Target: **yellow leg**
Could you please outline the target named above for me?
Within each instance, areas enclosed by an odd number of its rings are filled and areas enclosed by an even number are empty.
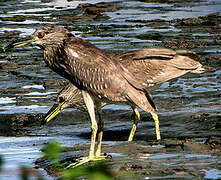
[[[160,133],[159,122],[158,115],[155,113],[151,112],[151,114],[154,120],[155,124],[155,128],[157,140],[160,140],[161,138]]]
[[[103,133],[103,121],[101,117],[101,108],[100,106],[96,107],[98,108],[99,120],[99,128],[98,143],[98,147],[96,152],[96,156],[94,153],[96,141],[96,137],[98,129],[98,126],[96,121],[94,107],[94,103],[93,99],[90,94],[89,95],[86,91],[82,91],[82,93],[84,100],[86,106],[91,120],[91,128],[92,132],[91,139],[91,143],[88,157],[83,157],[77,160],[77,161],[78,162],[70,164],[68,167],[65,168],[76,167],[90,161],[102,160],[106,158],[108,156],[101,156],[101,144]]]
[[[102,112],[101,107],[98,107],[97,105],[97,110],[99,119],[98,126],[98,135],[97,150],[95,156],[97,157],[101,157],[101,144],[103,135],[103,131],[104,123],[102,117]]]
[[[94,151],[96,142],[96,138],[97,130],[98,129],[96,120],[95,115],[94,106],[94,102],[91,96],[87,92],[83,91],[82,92],[82,93],[84,100],[86,106],[91,120],[91,128],[92,132],[91,137],[91,142],[89,154],[89,159],[92,160],[94,159]]]
[[[75,167],[76,167],[83,164],[93,160],[97,160],[95,158],[94,152],[96,141],[96,137],[98,126],[97,128],[97,123],[95,118],[94,103],[94,102],[91,96],[86,91],[82,91],[82,93],[84,100],[86,106],[91,120],[91,131],[92,129],[91,141],[89,153],[89,156],[87,157],[83,157],[79,159],[78,160],[76,163],[71,164],[66,168]]]
[[[138,122],[140,119],[140,114],[136,107],[133,107],[131,106],[133,110],[134,116],[134,122],[129,136],[128,141],[132,141],[135,133]]]

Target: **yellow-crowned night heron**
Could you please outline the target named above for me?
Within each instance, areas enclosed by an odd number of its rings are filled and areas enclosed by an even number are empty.
[[[12,46],[18,47],[30,44],[36,45],[44,50],[44,58],[46,63],[51,69],[67,79],[80,90],[91,119],[91,126],[92,132],[90,149],[88,157],[83,158],[75,165],[79,165],[89,161],[103,158],[101,155],[101,140],[98,140],[98,145],[96,153],[94,153],[96,137],[98,127],[95,118],[95,106],[100,109],[102,102],[109,104],[127,104],[134,108],[139,107],[145,111],[151,113],[154,119],[157,133],[157,138],[160,139],[158,117],[156,113],[156,108],[147,88],[157,83],[163,82],[176,76],[179,76],[189,71],[203,71],[202,65],[199,63],[185,56],[180,55],[173,51],[168,49],[150,50],[144,50],[128,52],[119,56],[113,56],[107,53],[86,41],[76,37],[64,28],[58,26],[50,25],[48,26],[44,26],[36,30],[32,35],[32,39],[24,42],[16,43]],[[133,59],[132,63],[126,59]]]
[[[198,62],[194,61],[185,55],[193,55],[195,53],[183,50],[181,51],[175,51],[167,49],[141,49],[143,50],[130,51],[118,54],[112,54],[114,57],[118,58],[121,63],[141,82],[139,83],[144,83],[149,82],[146,85],[148,89],[155,85],[177,77],[189,72],[197,73],[202,72],[203,69],[198,67]],[[84,102],[83,97],[80,90],[75,86],[71,83],[69,83],[59,92],[55,103],[52,107],[48,112],[42,122],[43,125],[52,119],[57,115],[64,109],[69,108],[74,108],[83,111],[87,111],[87,108]],[[133,112],[134,116],[134,122],[128,141],[132,141],[135,133],[137,124],[140,118],[139,112],[136,107],[132,107]],[[99,123],[102,123],[103,128],[103,122],[101,118],[101,109],[97,109],[99,119]],[[101,102],[101,107],[102,107],[108,104],[105,102]],[[100,130],[97,131],[100,132]]]

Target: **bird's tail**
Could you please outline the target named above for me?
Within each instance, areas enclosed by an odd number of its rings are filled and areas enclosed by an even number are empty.
[[[203,66],[201,66],[196,69],[191,71],[193,73],[202,73],[206,71],[215,71],[216,69],[212,67],[201,65]]]
[[[132,102],[137,106],[147,112],[156,112],[157,110],[157,109],[150,94],[149,95],[148,91],[144,90],[138,90],[134,88],[130,88],[129,92],[128,90],[127,92],[127,96],[128,100],[132,103]]]
[[[174,58],[172,63],[179,69],[188,70],[193,73],[201,73],[207,71],[213,71],[216,69],[211,67],[202,65],[199,61],[201,57],[194,52],[185,50],[177,50],[176,52],[178,56],[177,56]],[[178,57],[180,58],[177,58]]]

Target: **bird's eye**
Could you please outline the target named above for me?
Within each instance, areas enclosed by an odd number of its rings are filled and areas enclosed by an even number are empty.
[[[42,38],[46,35],[42,32],[39,32],[37,36],[39,37],[37,38]]]
[[[65,101],[65,98],[63,97],[59,97],[59,103],[61,103]]]

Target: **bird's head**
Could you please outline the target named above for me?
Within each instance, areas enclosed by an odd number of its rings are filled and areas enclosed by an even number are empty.
[[[86,107],[85,107],[83,98],[81,94],[81,91],[76,88],[73,84],[70,83],[64,87],[59,93],[56,99],[56,101],[52,107],[45,116],[41,123],[42,126],[54,118],[64,109],[71,108],[75,108],[86,111]]]
[[[70,34],[68,30],[62,27],[55,25],[45,25],[47,26],[43,26],[35,31],[30,37],[28,40],[23,41],[10,44],[6,47],[5,46],[5,50],[9,49],[14,48],[20,47],[28,45],[36,45],[44,49],[47,47],[51,47],[56,46],[63,42],[63,40],[67,38],[69,34]]]
[[[66,103],[65,99],[64,99],[61,97],[60,97],[58,102],[57,100],[55,104],[54,102],[54,104],[51,108],[47,113],[44,118],[41,122],[41,125],[44,125],[45,124],[54,118],[63,110]]]

